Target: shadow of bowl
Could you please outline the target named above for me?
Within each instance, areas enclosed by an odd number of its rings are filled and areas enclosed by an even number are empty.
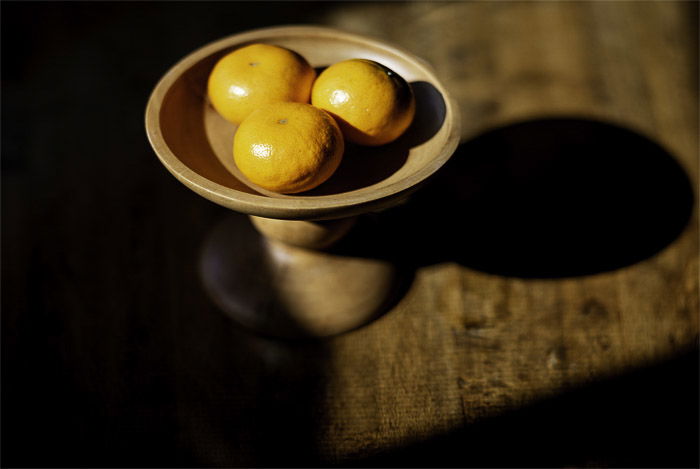
[[[414,196],[408,204],[385,212],[376,218],[367,233],[382,233],[384,241],[377,246],[375,255],[409,258],[417,265],[454,261],[475,269],[499,275],[548,278],[584,275],[613,270],[635,263],[656,254],[678,237],[687,225],[693,212],[694,196],[691,184],[684,170],[663,147],[634,131],[608,123],[585,119],[564,117],[529,120],[494,129],[460,145],[450,161],[424,190]],[[411,234],[409,243],[401,243],[407,233]]]

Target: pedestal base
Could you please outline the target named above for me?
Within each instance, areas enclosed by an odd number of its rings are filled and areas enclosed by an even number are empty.
[[[288,338],[329,336],[345,332],[366,324],[384,311],[398,290],[400,273],[396,266],[384,260],[345,256],[297,247],[266,238],[257,232],[247,217],[232,214],[213,230],[204,245],[200,265],[203,282],[209,294],[221,309],[240,324],[263,334]]]

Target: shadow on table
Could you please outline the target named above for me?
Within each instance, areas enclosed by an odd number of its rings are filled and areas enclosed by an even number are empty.
[[[618,376],[601,380],[499,415],[485,418],[449,433],[438,435],[430,439],[385,451],[370,457],[360,457],[346,460],[343,464],[352,467],[698,467],[698,365],[698,349],[694,348],[674,358]]]
[[[658,144],[630,130],[602,122],[576,118],[553,118],[520,122],[489,131],[462,144],[446,167],[405,205],[365,218],[338,249],[392,259],[411,269],[442,262],[453,262],[492,274],[528,278],[556,278],[588,275],[623,268],[659,253],[682,233],[693,214],[694,194],[688,176],[676,160]],[[674,358],[617,376],[600,380],[473,423],[444,434],[372,455],[359,455],[343,463],[355,467],[538,467],[577,465],[595,466],[698,467],[698,348],[694,348]]]
[[[636,263],[657,253],[676,239],[688,224],[693,210],[694,196],[690,181],[684,170],[669,153],[659,145],[635,132],[612,124],[577,118],[553,118],[526,121],[491,130],[460,145],[452,158],[427,187],[417,193],[406,205],[366,218],[341,249],[351,252],[357,245],[368,255],[393,258],[418,267],[452,260],[468,267],[494,274],[530,278],[554,278],[585,275],[614,270]]]

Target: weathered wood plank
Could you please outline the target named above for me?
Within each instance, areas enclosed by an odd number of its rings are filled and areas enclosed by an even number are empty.
[[[3,453],[5,465],[65,466],[283,466],[365,462],[368,456],[407,447],[427,451],[421,460],[483,466],[495,461],[510,465],[669,465],[678,460],[653,443],[675,443],[685,465],[697,446],[671,419],[676,393],[688,402],[687,389],[641,389],[659,376],[677,387],[680,374],[655,369],[698,345],[698,240],[696,195],[698,176],[697,4],[693,2],[639,2],[335,2],[311,5],[250,3],[240,15],[238,3],[114,4],[3,4],[3,40],[24,47],[3,69],[3,273],[2,277]],[[458,101],[463,117],[461,160],[406,207],[372,217],[366,226],[382,228],[366,247],[374,255],[403,258],[415,272],[411,285],[390,312],[362,329],[319,343],[282,342],[260,338],[236,327],[212,303],[201,286],[197,263],[208,234],[229,214],[182,188],[157,162],[142,134],[142,109],[155,82],[172,62],[209,40],[252,27],[292,22],[326,24],[394,42],[430,62]],[[598,135],[586,124],[537,128],[532,140],[504,126],[545,116],[596,120],[629,128],[669,151],[638,155],[596,155],[591,169],[578,158],[558,184],[531,175],[555,176],[561,154],[537,156],[549,128],[590,137]],[[557,240],[557,221],[566,221],[569,239]],[[576,198],[566,191],[568,183],[591,191]],[[648,377],[614,381],[651,366]],[[629,192],[611,190],[606,170]],[[525,142],[536,148],[530,154],[508,146]],[[574,176],[577,169],[593,179],[590,188]],[[605,214],[584,213],[587,199],[597,211],[612,206]],[[556,258],[579,260],[582,265],[570,269]],[[661,427],[634,431],[648,419]],[[119,39],[125,30],[140,40],[133,43]],[[682,232],[661,225],[688,222]],[[537,197],[538,183],[554,192]],[[576,249],[596,258],[586,265]],[[611,393],[613,401],[590,403]],[[48,35],[31,39],[34,29]],[[496,130],[486,143],[478,138]],[[634,227],[651,231],[634,236]],[[578,204],[567,213],[569,198]]]

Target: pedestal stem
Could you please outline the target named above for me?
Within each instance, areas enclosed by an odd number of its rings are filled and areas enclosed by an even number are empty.
[[[254,216],[250,216],[253,225],[267,238],[293,246],[317,250],[327,248],[344,236],[355,223],[356,217],[345,218],[332,220],[310,221],[285,220],[265,218]]]

